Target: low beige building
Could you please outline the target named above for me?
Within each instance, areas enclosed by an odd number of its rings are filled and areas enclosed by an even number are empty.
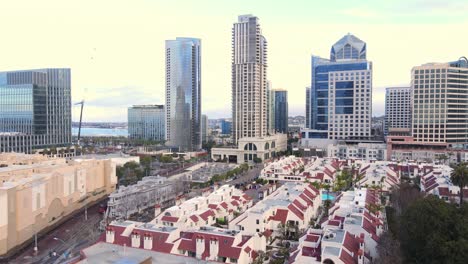
[[[263,161],[269,160],[277,156],[277,152],[282,152],[287,150],[287,134],[274,134],[274,135],[262,137],[245,137],[238,140],[238,148],[211,148],[211,158],[216,161],[221,160],[225,160],[229,162],[240,164],[246,162],[253,163],[257,158]]]
[[[12,252],[14,248],[20,246],[27,241],[33,238],[35,233],[55,224],[71,213],[105,196],[114,191],[117,181],[116,174],[116,163],[111,159],[91,159],[69,160],[62,158],[50,158],[40,155],[31,155],[12,153],[2,153],[0,157],[0,256]]]

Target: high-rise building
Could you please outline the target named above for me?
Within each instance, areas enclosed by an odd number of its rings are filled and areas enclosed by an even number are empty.
[[[227,134],[231,134],[232,126],[232,122],[225,119],[221,119],[220,122],[221,134],[225,135]]]
[[[412,116],[412,91],[410,87],[391,87],[386,89],[385,106],[385,115],[384,132],[386,136],[391,132],[402,134],[411,134]]]
[[[274,91],[273,89],[275,106],[274,109],[275,131],[280,133],[287,134],[288,132],[288,95],[286,90],[280,89],[275,89]]]
[[[468,61],[464,56],[457,61],[445,63],[431,63],[417,66],[412,69],[413,108],[412,129],[414,140],[418,142],[439,143],[446,143],[449,148],[462,149],[468,149]]]
[[[267,84],[267,129],[268,133],[272,134],[274,132],[275,128],[275,101],[274,90],[273,92],[271,81],[268,81]]]
[[[177,147],[182,151],[192,151],[201,149],[201,55],[201,40],[194,38],[177,38],[174,40],[166,40],[166,131],[167,145],[173,147]]]
[[[21,152],[30,153],[35,149],[39,149],[70,146],[72,141],[71,130],[71,78],[70,69],[51,69],[44,69],[2,72],[0,74],[0,152]]]
[[[238,139],[245,137],[263,137],[267,135],[267,110],[268,106],[267,83],[267,42],[264,36],[262,35],[258,18],[252,15],[243,15],[238,17],[238,22],[233,24],[232,35],[232,105],[233,119],[232,130],[234,143],[237,143]]]
[[[309,99],[309,127],[314,130],[310,138],[326,138],[336,140],[356,140],[369,139],[371,135],[372,101],[372,63],[366,60],[366,43],[352,35],[348,34],[341,39],[335,44],[331,48],[330,60],[313,56],[311,61],[312,69],[312,78]]]
[[[202,142],[207,142],[208,140],[208,119],[207,115],[202,115],[201,124],[201,130],[202,138]]]
[[[157,141],[164,141],[166,132],[165,127],[165,112],[164,105],[137,105],[128,108],[128,128],[129,138],[133,139],[137,139]]]
[[[306,87],[306,115],[305,119],[306,125],[305,123],[305,128],[311,128],[310,123],[311,123],[310,120],[311,116],[310,115],[310,92],[311,88],[310,87]]]

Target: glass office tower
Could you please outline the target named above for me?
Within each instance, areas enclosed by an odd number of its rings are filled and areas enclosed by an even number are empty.
[[[352,35],[348,34],[331,47],[330,60],[322,58],[313,55],[311,61],[312,69],[311,74],[312,78],[309,99],[309,119],[308,123],[311,129],[317,130],[317,132],[312,132],[311,138],[322,138],[346,140],[355,140],[368,139],[371,135],[372,101],[372,63],[366,60],[366,44]]]
[[[128,108],[128,128],[129,138],[133,139],[137,139],[157,141],[165,141],[165,112],[164,105],[135,105],[135,106]]]
[[[274,110],[275,108],[274,113],[275,119],[274,123],[276,132],[287,134],[288,132],[288,95],[286,90],[279,89],[275,89],[274,91],[273,89],[274,97],[274,105],[275,103]]]
[[[193,151],[201,149],[202,138],[201,131],[201,47],[201,40],[194,38],[177,38],[174,40],[166,40],[166,136],[167,140],[166,145],[179,148],[180,151]]]
[[[70,69],[40,69],[36,70],[13,71],[0,73],[0,152],[8,152],[13,151],[30,153],[34,149],[69,146],[71,142],[71,94]]]

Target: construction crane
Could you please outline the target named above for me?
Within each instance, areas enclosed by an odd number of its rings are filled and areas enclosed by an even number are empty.
[[[75,105],[81,105],[80,117],[79,122],[78,138],[77,142],[79,146],[80,144],[81,129],[82,121],[82,116],[83,112],[84,100],[83,100],[79,102],[74,104]]]

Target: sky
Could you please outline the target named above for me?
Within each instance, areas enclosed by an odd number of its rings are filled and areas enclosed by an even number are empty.
[[[164,104],[165,70],[164,46],[165,40],[180,37],[193,37],[202,39],[202,112],[210,118],[231,117],[231,29],[239,14],[252,14],[259,17],[262,31],[268,42],[268,77],[274,87],[288,90],[290,115],[305,115],[305,87],[310,85],[310,58],[312,54],[328,58],[331,46],[348,32],[367,42],[367,59],[373,62],[373,115],[378,116],[384,113],[385,87],[409,86],[411,67],[430,62],[444,62],[457,60],[460,56],[468,56],[468,0],[395,0],[391,1],[367,0],[235,0],[128,0],[124,1],[114,0],[0,0],[0,71],[55,67],[69,67],[72,72],[72,102],[85,101],[83,122],[127,122],[127,107],[137,104]],[[73,108],[73,120],[79,120],[79,106]]]

